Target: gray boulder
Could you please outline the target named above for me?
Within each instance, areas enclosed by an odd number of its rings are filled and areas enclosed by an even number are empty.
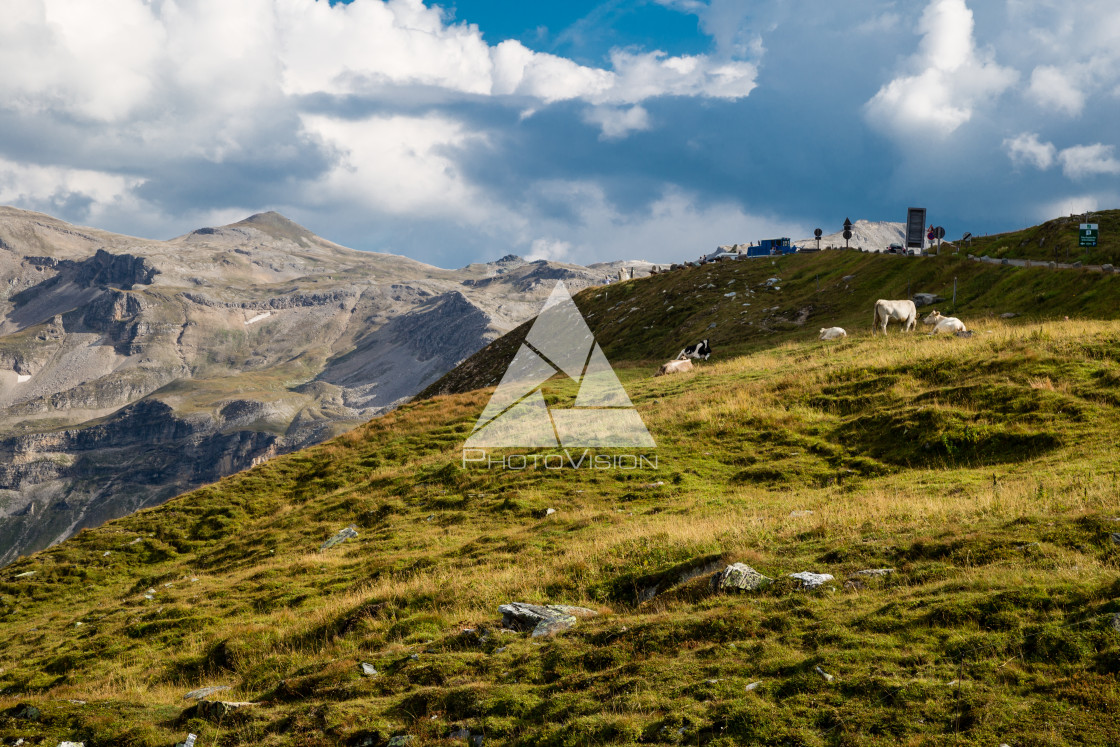
[[[718,591],[726,592],[739,591],[754,591],[762,588],[772,583],[773,579],[766,577],[746,564],[736,563],[726,567],[723,571],[714,575],[712,581],[712,586]]]
[[[1007,312],[1000,314],[1000,318],[1006,319],[1010,319],[1015,318],[1020,315],[1014,312]]]
[[[808,590],[817,588],[830,581],[835,580],[831,574],[819,574],[807,571],[789,574],[789,577],[799,581],[802,589]]]
[[[358,537],[355,525],[352,524],[338,532],[322,544],[319,549],[320,553],[348,539]]]
[[[598,612],[584,607],[561,605],[538,605],[515,602],[498,607],[503,616],[502,625],[507,628],[524,632],[531,631],[532,637],[550,636],[574,626],[578,618],[596,616]]]
[[[945,299],[935,294],[929,293],[916,293],[911,297],[917,307],[921,307],[943,302]]]

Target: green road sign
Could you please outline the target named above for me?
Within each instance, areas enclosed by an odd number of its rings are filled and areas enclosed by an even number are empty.
[[[1080,223],[1080,231],[1079,246],[1096,247],[1098,242],[1098,224]]]

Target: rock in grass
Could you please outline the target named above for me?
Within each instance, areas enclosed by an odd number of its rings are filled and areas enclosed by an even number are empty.
[[[814,671],[822,677],[826,682],[830,682],[834,681],[835,677],[825,671],[818,665],[814,667]]]
[[[867,569],[856,571],[854,575],[859,576],[871,576],[882,577],[896,572],[896,569],[892,568],[882,568],[878,569]]]
[[[18,720],[36,722],[40,721],[41,717],[41,711],[36,707],[27,703],[22,703],[8,710],[6,714],[9,717]]]
[[[362,661],[359,665],[359,670],[362,676],[372,677],[377,675],[379,673],[374,666],[370,664]]]
[[[761,686],[762,681],[754,681],[745,686],[745,690],[749,692],[754,690]]]
[[[412,735],[396,735],[391,738],[388,743],[388,747],[404,747],[407,745],[411,744],[414,739]]]
[[[793,518],[813,515],[814,512],[811,510],[794,510],[789,513],[789,517]]]
[[[320,553],[348,539],[358,537],[355,525],[352,524],[338,532],[322,544],[319,549]]]
[[[85,742],[78,742],[64,741],[59,743],[58,747],[85,747]]]
[[[185,694],[183,698],[201,700],[214,693],[231,689],[231,686],[222,685],[220,686],[213,686],[205,687],[191,691]]]
[[[581,607],[561,605],[537,605],[515,602],[498,607],[503,616],[502,623],[504,627],[524,632],[532,630],[532,637],[549,636],[572,627],[580,617],[588,617],[598,615],[596,611]]]
[[[789,574],[789,577],[799,581],[802,589],[808,590],[817,588],[830,581],[835,580],[831,574],[819,574],[807,571]]]
[[[768,578],[746,564],[736,563],[726,567],[723,571],[714,575],[712,581],[712,585],[716,590],[725,592],[740,591],[754,591],[762,588],[772,583],[773,579]]]

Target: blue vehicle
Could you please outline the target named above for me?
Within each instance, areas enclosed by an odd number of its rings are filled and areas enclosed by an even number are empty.
[[[787,237],[762,240],[758,246],[751,246],[747,248],[747,257],[768,256],[783,254],[790,254],[796,252],[796,248],[791,243],[791,239]]]

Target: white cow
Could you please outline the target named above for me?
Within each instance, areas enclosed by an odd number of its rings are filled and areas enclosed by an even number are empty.
[[[886,334],[887,326],[892,319],[902,323],[904,331],[910,331],[914,328],[917,318],[916,306],[912,300],[885,300],[881,299],[876,301],[872,331],[874,336],[876,327],[880,326],[884,335]]]
[[[962,321],[954,317],[945,317],[935,325],[931,334],[937,334],[948,333],[957,334],[967,332],[966,327]]]
[[[663,364],[658,371],[657,376],[669,374],[686,372],[695,370],[691,360],[687,359],[678,359]]]
[[[847,337],[846,331],[840,327],[832,327],[828,328],[821,328],[819,336],[819,340],[833,340]]]
[[[942,315],[938,310],[934,310],[923,319],[923,324],[935,326],[931,334],[956,334],[968,332],[966,327],[962,321],[955,317],[949,317]]]

